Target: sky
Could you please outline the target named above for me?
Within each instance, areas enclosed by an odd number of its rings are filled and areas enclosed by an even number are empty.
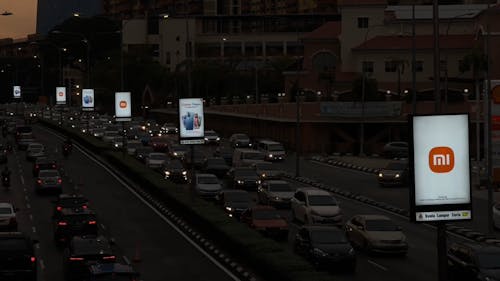
[[[5,11],[12,12],[14,15],[6,16],[0,16],[0,38],[23,38],[30,34],[35,34],[36,29],[37,0],[0,0],[0,14]]]

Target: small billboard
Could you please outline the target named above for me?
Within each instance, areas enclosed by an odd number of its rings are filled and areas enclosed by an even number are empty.
[[[20,99],[21,97],[21,86],[13,86],[13,98],[16,99]]]
[[[131,121],[131,93],[129,92],[116,92],[115,95],[115,119],[117,122],[130,121]]]
[[[56,87],[56,104],[66,104],[66,87]]]
[[[94,89],[82,89],[82,111],[93,111],[94,109]]]
[[[468,114],[449,114],[447,115],[435,115],[413,116],[410,136],[410,168],[412,175],[410,194],[411,220],[418,222],[472,220],[471,191],[469,145],[469,119]]]
[[[179,99],[179,116],[180,138],[180,144],[204,144],[204,121],[203,98],[186,98],[184,99]]]

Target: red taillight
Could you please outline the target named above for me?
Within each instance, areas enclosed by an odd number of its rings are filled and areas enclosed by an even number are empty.
[[[57,225],[62,226],[66,226],[67,224],[67,222],[62,221],[57,223],[59,224]]]
[[[106,256],[101,259],[105,260],[115,260],[115,256],[114,255],[112,256]]]
[[[53,169],[56,169],[56,165],[54,163],[52,166]]]
[[[42,184],[44,182],[40,179],[38,179],[37,182],[38,184]]]
[[[96,221],[94,220],[90,221],[87,223],[90,225],[95,225],[96,223]]]
[[[82,207],[83,209],[87,209],[88,208],[87,205],[83,205]]]
[[[62,179],[60,178],[58,178],[57,181],[57,183],[61,184],[62,183]]]
[[[32,263],[36,262],[36,257],[32,256],[31,258],[30,256],[30,260]]]
[[[39,169],[39,165],[37,165],[39,164],[35,165],[35,169]]]
[[[82,261],[85,259],[81,257],[70,257],[69,260],[72,261]]]
[[[57,211],[61,211],[62,209],[62,207],[61,206],[57,206],[56,209]]]

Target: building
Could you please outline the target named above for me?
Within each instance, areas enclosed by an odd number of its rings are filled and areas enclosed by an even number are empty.
[[[46,34],[55,26],[61,23],[68,18],[73,16],[75,13],[87,17],[102,14],[103,6],[102,0],[38,0],[37,9],[37,17],[36,30],[37,34]]]

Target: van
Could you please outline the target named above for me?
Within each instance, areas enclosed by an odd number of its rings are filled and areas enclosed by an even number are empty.
[[[262,162],[265,160],[265,155],[261,152],[256,150],[250,149],[242,149],[238,148],[234,150],[233,157],[233,167],[245,167],[250,166],[255,163]]]
[[[285,159],[286,155],[286,153],[284,147],[281,143],[273,141],[267,140],[261,140],[258,144],[258,150],[262,152],[265,156],[265,160],[270,161],[280,161]]]

